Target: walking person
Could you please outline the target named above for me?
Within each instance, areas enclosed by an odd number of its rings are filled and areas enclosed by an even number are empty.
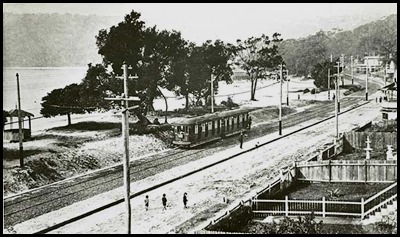
[[[149,197],[147,194],[146,197],[144,201],[145,203],[145,207],[146,211],[148,211],[149,205]]]
[[[240,145],[240,149],[242,149],[243,141],[243,132],[241,132],[239,138]]]
[[[252,118],[253,117],[249,116],[248,121],[248,129],[250,129],[251,128]]]
[[[184,208],[188,208],[187,207],[188,198],[187,200],[187,194],[185,191],[183,198],[183,199]]]
[[[166,210],[167,201],[166,194],[163,194],[162,201],[163,206],[163,210]]]

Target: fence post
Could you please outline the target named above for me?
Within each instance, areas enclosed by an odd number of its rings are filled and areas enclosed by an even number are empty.
[[[331,183],[331,175],[332,177],[331,168],[331,161],[329,158],[328,162],[328,166],[329,176],[329,183]]]
[[[288,215],[289,209],[288,211],[289,207],[288,202],[288,197],[286,194],[285,199],[285,215],[288,216]]]
[[[326,212],[325,214],[326,211],[325,204],[325,197],[322,197],[322,216],[325,217],[326,216]]]
[[[361,198],[361,220],[365,219],[364,218],[364,198]]]

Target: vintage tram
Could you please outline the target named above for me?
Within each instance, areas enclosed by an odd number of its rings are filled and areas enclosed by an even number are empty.
[[[190,118],[182,118],[170,124],[173,126],[174,137],[173,144],[179,147],[189,148],[213,141],[245,131],[249,129],[249,112],[253,109],[245,108],[219,112]]]

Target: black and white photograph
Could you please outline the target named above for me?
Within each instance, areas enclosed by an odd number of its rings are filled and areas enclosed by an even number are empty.
[[[3,234],[397,234],[397,3],[11,3],[3,3]]]

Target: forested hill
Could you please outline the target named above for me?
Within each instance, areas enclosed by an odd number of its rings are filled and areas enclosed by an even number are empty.
[[[336,28],[329,31],[320,31],[315,34],[304,38],[284,40],[279,47],[279,51],[282,55],[284,60],[289,68],[291,69],[291,73],[301,75],[307,75],[316,64],[329,59],[331,53],[335,59],[343,54],[348,57],[351,55],[361,58],[367,55],[378,55],[383,56],[387,61],[390,54],[393,60],[397,66],[397,13],[360,26],[352,30],[344,31]],[[347,57],[346,61],[350,60]]]
[[[91,62],[100,62],[101,58],[97,52],[96,41],[95,37],[101,29],[109,28],[123,19],[113,17],[108,17],[92,15],[87,16],[83,15],[61,14],[25,14],[3,13],[3,66],[25,66],[34,67],[85,66]]]

